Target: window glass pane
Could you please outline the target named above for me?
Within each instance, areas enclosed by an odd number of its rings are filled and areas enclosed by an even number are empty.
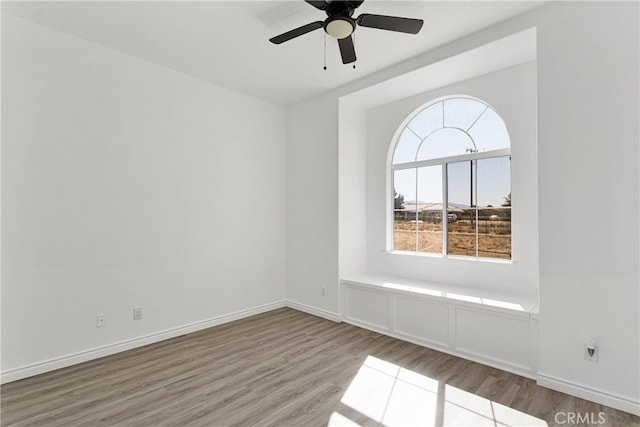
[[[475,195],[472,179],[472,173],[474,165],[474,161],[465,161],[461,162],[450,163],[447,165],[448,193],[448,204],[464,210],[475,206],[475,200],[471,197]]]
[[[432,132],[442,127],[443,125],[443,115],[442,102],[437,102],[424,110],[418,114],[409,122],[407,126],[422,138],[426,137]]]
[[[495,111],[489,109],[484,113],[476,123],[472,126],[468,132],[476,143],[479,152],[511,147],[507,130],[505,124]]]
[[[476,256],[476,229],[475,188],[475,184],[472,179],[475,173],[474,168],[474,161],[461,162],[451,163],[447,165],[448,195],[449,200],[448,207],[448,224],[447,253],[450,255],[459,255]]]
[[[511,173],[510,169],[511,165],[511,161],[509,156],[483,159],[477,161],[477,199],[479,207],[498,207],[503,206],[506,202],[510,207],[511,189],[510,179]]]
[[[406,251],[416,251],[417,210],[416,203],[416,169],[412,168],[413,169],[399,170],[394,171],[394,229],[393,250]]]
[[[478,256],[481,257],[505,259],[511,259],[511,208],[480,208],[478,211]]]
[[[415,161],[417,150],[422,140],[415,135],[411,130],[405,128],[401,134],[394,152],[393,160],[393,164],[396,164]]]
[[[417,156],[417,160],[426,160],[464,154],[468,153],[468,149],[474,149],[473,142],[466,133],[457,129],[447,128],[443,128],[431,134],[421,145]]]
[[[467,131],[471,126],[488,107],[484,104],[473,99],[455,98],[444,101],[444,121],[445,127],[456,127],[461,129]]]
[[[510,157],[507,156],[480,160],[477,161],[477,190],[479,210],[478,219],[478,256],[496,258],[511,259],[511,216]]]
[[[442,165],[418,168],[418,180],[417,189],[418,201],[417,205],[418,217],[417,227],[418,231],[418,251],[422,252],[442,254],[442,213],[443,209],[442,200]]]

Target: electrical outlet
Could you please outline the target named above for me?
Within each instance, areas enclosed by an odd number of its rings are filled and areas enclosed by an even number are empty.
[[[598,346],[594,346],[590,349],[588,345],[585,345],[584,354],[584,356],[585,360],[594,362],[598,362],[599,360],[599,348]]]
[[[100,314],[96,316],[96,327],[100,328],[101,327],[105,327],[106,325],[106,314]]]
[[[143,317],[143,307],[141,306],[137,307],[134,307],[133,310],[133,319],[134,321],[141,320]]]

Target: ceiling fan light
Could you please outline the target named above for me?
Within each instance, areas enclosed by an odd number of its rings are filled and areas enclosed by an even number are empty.
[[[349,20],[343,19],[334,19],[326,24],[325,29],[326,33],[333,37],[337,39],[343,39],[351,35],[355,29],[353,24]]]

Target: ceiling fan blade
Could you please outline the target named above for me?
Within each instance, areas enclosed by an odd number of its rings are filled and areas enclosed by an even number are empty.
[[[338,39],[338,42],[342,58],[343,64],[351,63],[356,61],[356,55],[353,40],[351,35],[342,39]]]
[[[420,31],[423,25],[423,20],[419,19],[407,18],[382,15],[368,14],[361,14],[356,21],[359,26],[406,33],[416,34]]]
[[[359,7],[363,2],[364,4],[364,0],[349,0],[351,1],[347,1],[348,5],[352,8],[355,9]]]
[[[326,10],[328,6],[328,4],[323,0],[313,1],[315,0],[305,0],[305,2],[320,10]]]
[[[271,42],[275,44],[280,44],[284,42],[300,36],[312,31],[323,27],[323,21],[316,21],[289,31],[274,37],[269,40]]]

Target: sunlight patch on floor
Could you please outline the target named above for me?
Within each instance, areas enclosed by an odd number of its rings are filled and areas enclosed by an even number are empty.
[[[328,427],[361,427],[360,425],[354,422],[345,416],[337,412],[333,412],[330,418],[328,423]]]
[[[399,367],[369,356],[354,378],[341,400],[342,403],[354,409],[372,419],[376,421],[381,421],[385,412],[387,404],[392,394]]]
[[[490,400],[445,384],[444,395],[445,393],[443,424],[449,426],[547,426],[546,422],[530,415],[513,409]]]
[[[446,384],[441,384],[436,380],[372,356],[368,356],[341,399],[341,403],[363,415],[375,422],[387,427],[434,426],[438,425],[455,426],[547,426],[545,421],[476,395]],[[338,411],[331,415],[328,425],[332,427],[354,427],[359,425]]]

